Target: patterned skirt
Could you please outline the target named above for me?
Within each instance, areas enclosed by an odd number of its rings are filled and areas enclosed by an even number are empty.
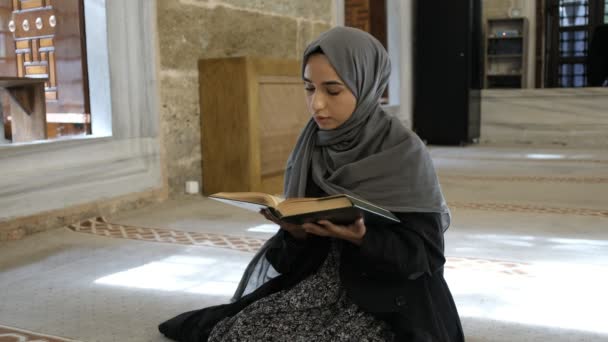
[[[328,341],[336,342],[347,341],[394,341],[394,335],[388,324],[361,310],[347,295],[340,283],[338,270],[340,254],[338,242],[332,242],[330,251],[325,261],[318,271],[292,288],[265,297],[253,303],[234,316],[225,318],[215,326],[208,340],[212,342],[229,341],[313,341],[317,342]]]

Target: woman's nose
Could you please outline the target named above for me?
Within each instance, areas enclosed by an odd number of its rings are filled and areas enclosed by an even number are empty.
[[[316,112],[317,112],[325,107],[326,103],[324,96],[319,92],[315,92],[312,99],[312,109]]]

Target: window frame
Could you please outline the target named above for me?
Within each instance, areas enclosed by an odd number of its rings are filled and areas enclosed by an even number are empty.
[[[162,188],[165,183],[162,178],[159,129],[157,24],[156,1],[142,0],[119,1],[97,0],[85,0],[85,9],[87,41],[96,43],[100,48],[95,50],[88,47],[87,58],[93,120],[93,135],[25,143],[0,145],[0,164],[3,174],[0,178],[0,221],[44,212],[129,194]]]
[[[592,33],[595,26],[603,23],[605,0],[587,0],[589,5],[589,13],[587,25],[581,25],[565,27],[560,27],[560,18],[559,14],[560,0],[546,0],[546,31],[547,49],[546,54],[547,58],[546,83],[546,87],[561,87],[559,70],[563,64],[586,64],[588,48],[584,50],[587,52],[584,56],[560,56],[560,36],[562,32],[566,32],[583,31],[587,32],[587,45],[590,41]],[[583,87],[587,86],[586,69],[585,72],[585,82]]]

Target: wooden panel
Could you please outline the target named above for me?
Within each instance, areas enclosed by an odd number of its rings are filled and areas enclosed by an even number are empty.
[[[33,75],[46,75],[48,69],[46,65],[29,65],[25,67],[26,71],[26,75],[30,76]]]
[[[18,0],[14,0],[12,1],[13,7],[13,9],[14,11],[21,10],[20,1]]]
[[[263,176],[262,180],[261,187],[266,192],[275,195],[283,195],[284,177],[283,173],[280,174]]]
[[[366,32],[370,32],[370,0],[345,0],[345,26],[353,27],[358,28]]]
[[[386,0],[374,0],[369,2],[369,9],[370,33],[381,42],[384,47],[388,49],[387,40],[387,15]]]
[[[21,0],[21,8],[22,10],[29,9],[38,8],[44,6],[43,0]]]
[[[32,53],[27,52],[29,53],[25,53],[23,54],[24,58],[24,61],[29,63],[30,62],[32,61],[31,54]]]
[[[17,73],[18,77],[23,77],[24,75],[24,61],[23,54],[18,54],[16,55],[17,59]]]
[[[34,62],[38,62],[39,60],[38,41],[37,39],[32,39],[31,44],[32,42],[32,59]]]
[[[8,90],[12,95],[10,98],[10,103],[12,139],[13,142],[25,142],[37,140],[42,140],[47,138],[46,125],[46,112],[44,88],[44,80],[39,83],[25,87],[12,88]]]
[[[54,45],[53,38],[41,38],[40,41],[40,46],[41,48],[46,47],[53,47]]]
[[[282,166],[275,167],[271,174],[267,172],[263,175],[263,166],[267,154],[275,152],[266,150],[279,132],[269,132],[263,127],[278,127],[290,120],[278,120],[273,114],[282,106],[281,115],[286,116],[293,113],[286,114],[284,106],[300,108],[304,100],[303,86],[299,79],[300,61],[241,57],[235,58],[199,60],[199,69],[201,112],[201,134],[203,158],[203,193],[208,194],[221,191],[263,191],[273,193],[282,193],[282,168],[285,164],[286,158],[281,162]],[[294,97],[295,93],[300,102],[293,102],[282,97],[287,96]],[[279,95],[272,97],[271,93],[277,87],[282,88]],[[267,162],[272,166],[279,165],[274,161],[282,157],[278,156]]]
[[[278,175],[282,177],[287,159],[300,133],[310,118],[305,101],[305,95],[303,83],[300,77],[267,78],[259,79],[259,102],[261,151],[261,173],[263,177]],[[285,114],[285,108],[289,108],[289,115]]]
[[[57,83],[56,82],[56,69],[55,71],[56,66],[55,59],[55,55],[54,51],[50,51],[52,52],[49,52],[49,78],[50,86],[52,87],[56,87]],[[55,93],[55,100],[57,99],[56,92]]]
[[[285,98],[284,103],[291,109],[306,103],[304,101],[303,82],[301,80],[301,62],[296,60],[280,59],[251,58],[250,61],[252,68],[255,72],[256,78],[250,88],[253,112],[252,118],[256,118],[258,124],[257,129],[253,131],[258,135],[253,135],[256,139],[257,150],[253,151],[256,161],[256,167],[257,175],[260,179],[259,187],[253,191],[261,191],[269,193],[283,193],[283,185],[282,181],[286,157],[283,163],[283,168],[279,169],[263,174],[263,160],[264,156],[271,152],[264,149],[269,145],[262,146],[264,139],[263,137],[269,133],[261,128],[268,125],[267,121],[290,122],[287,120],[279,120],[277,116],[266,116],[262,119],[261,107],[273,108],[273,105],[259,103],[261,99],[260,92],[260,82],[267,85],[279,83],[290,83],[293,85],[286,87],[291,89],[286,91],[286,95],[291,96],[289,100]],[[280,116],[295,116],[297,122],[302,115],[301,108],[298,115],[296,111],[285,113],[285,107],[280,113]],[[282,126],[276,129],[282,129],[289,130],[289,127]],[[274,165],[279,165],[280,161],[277,160]],[[301,125],[300,130],[304,127]],[[255,146],[253,142],[251,146]]]
[[[251,168],[251,163],[249,151],[250,123],[248,115],[249,109],[247,87],[246,61],[242,59],[212,59],[199,61],[201,116],[201,123],[203,182],[203,191],[208,194],[223,191],[240,191],[244,189],[250,189],[252,180],[249,176]]]
[[[19,87],[27,86],[41,83],[44,80],[30,78],[8,77],[6,77],[0,76],[0,87],[4,88]]]
[[[48,9],[34,10],[13,12],[13,19],[15,22],[15,27],[16,29],[14,33],[15,38],[19,39],[26,38],[31,38],[43,36],[50,36],[55,34],[56,29],[63,25],[58,25],[52,28],[49,24],[49,19],[52,15],[56,15],[58,17],[53,9],[47,8]],[[43,22],[43,26],[41,29],[37,29],[35,23],[36,19],[40,17]],[[29,30],[25,31],[22,24],[26,19],[29,24]]]
[[[54,52],[49,52],[49,77],[51,86],[56,86],[58,95],[57,101],[47,103],[48,112],[57,113],[90,113],[87,75],[86,66],[86,57],[84,29],[83,5],[81,0],[62,0],[53,2],[54,10],[58,19],[54,41]],[[97,49],[102,48],[96,42],[92,42],[89,49]]]
[[[19,49],[30,49],[30,40],[18,40],[20,41],[16,41],[16,48]]]

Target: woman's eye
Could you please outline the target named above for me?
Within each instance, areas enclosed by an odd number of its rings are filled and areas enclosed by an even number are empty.
[[[305,90],[308,92],[312,92],[316,89],[315,88],[309,87],[305,87]]]
[[[328,90],[328,94],[332,96],[336,96],[340,94],[340,91],[335,92],[329,91]]]

